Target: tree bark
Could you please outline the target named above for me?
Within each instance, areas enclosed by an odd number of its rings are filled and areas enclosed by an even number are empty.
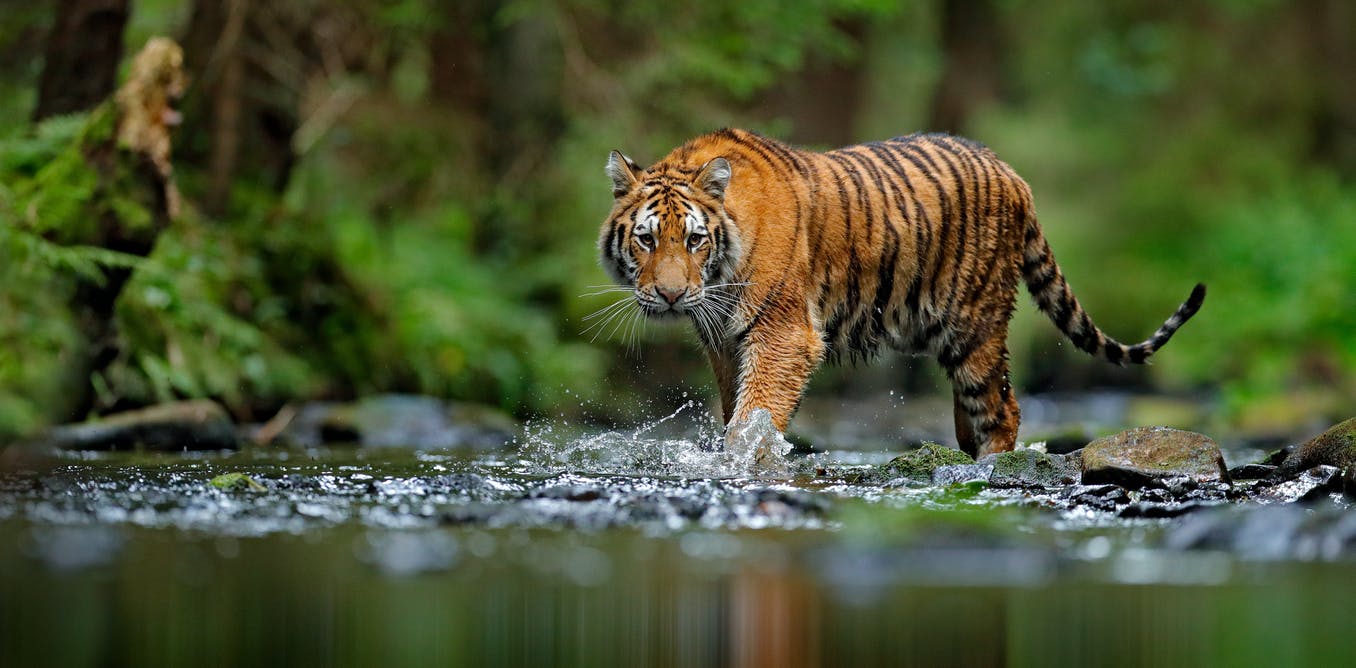
[[[1002,78],[1001,73],[1002,55],[1001,32],[996,9],[991,0],[944,0],[941,4],[941,49],[944,62],[929,124],[929,130],[956,133],[964,132],[974,111],[1001,98]]]
[[[38,121],[52,116],[89,110],[107,98],[114,91],[117,69],[123,53],[123,30],[129,15],[128,0],[60,0],[57,4],[55,19],[46,43],[45,60],[40,82],[38,100],[32,119]]]

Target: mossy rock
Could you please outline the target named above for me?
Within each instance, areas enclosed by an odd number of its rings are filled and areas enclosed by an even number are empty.
[[[997,454],[993,458],[993,470],[989,477],[989,484],[994,487],[1015,488],[1038,487],[1052,487],[1078,483],[1082,474],[1077,457],[1071,457],[1049,454],[1034,449],[1026,448]]]
[[[1288,477],[1321,465],[1333,466],[1348,472],[1356,469],[1356,418],[1351,418],[1332,427],[1325,432],[1296,447],[1285,459],[1279,468],[1278,475]]]
[[[216,476],[209,482],[212,486],[220,490],[227,491],[264,491],[268,489],[246,474],[239,472],[233,472]]]
[[[1113,483],[1128,487],[1142,487],[1160,480],[1185,477],[1196,482],[1228,482],[1227,470],[1218,444],[1206,435],[1164,427],[1139,427],[1093,441],[1082,450],[1082,483],[1087,484]]]
[[[917,449],[907,452],[893,459],[879,469],[879,476],[885,480],[897,479],[901,477],[916,481],[931,481],[933,473],[939,466],[976,463],[971,457],[957,449],[949,448],[933,442],[926,442]]]

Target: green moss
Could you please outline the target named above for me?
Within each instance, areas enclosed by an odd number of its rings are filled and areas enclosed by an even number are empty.
[[[250,491],[255,492],[266,491],[266,488],[246,474],[239,472],[233,472],[216,476],[209,482],[213,487],[225,491]]]
[[[1078,464],[1063,457],[1057,457],[1032,449],[1022,449],[996,454],[994,461],[994,469],[990,476],[990,483],[998,487],[1026,487],[1057,486],[1079,482],[1080,472]]]
[[[949,448],[933,442],[927,442],[917,449],[900,455],[881,467],[879,471],[879,477],[885,480],[902,477],[912,480],[930,481],[934,470],[942,465],[965,464],[973,464],[974,460],[964,453],[956,449]]]
[[[1283,473],[1292,474],[1320,465],[1328,465],[1337,467],[1349,472],[1356,470],[1356,418],[1351,418],[1332,427],[1323,433],[1298,446],[1284,461],[1281,468]]]

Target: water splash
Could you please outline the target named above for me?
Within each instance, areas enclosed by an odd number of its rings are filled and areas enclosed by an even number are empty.
[[[768,476],[784,476],[789,475],[790,469],[785,457],[793,448],[781,432],[773,425],[770,412],[764,409],[756,409],[748,420],[731,426],[726,441],[726,452],[734,464],[747,471]]]
[[[767,411],[760,410],[744,425],[732,428],[728,439],[698,401],[687,401],[672,413],[629,430],[617,430],[588,434],[577,434],[571,425],[560,423],[528,424],[519,447],[519,455],[527,472],[541,474],[572,472],[692,478],[734,478],[764,475],[784,475],[788,470],[783,458],[792,447],[775,428]],[[655,432],[666,432],[675,435],[659,436]]]

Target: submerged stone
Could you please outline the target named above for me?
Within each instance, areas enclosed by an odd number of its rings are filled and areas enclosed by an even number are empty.
[[[1342,471],[1334,466],[1320,465],[1303,472],[1293,478],[1269,485],[1262,486],[1254,490],[1254,498],[1263,501],[1280,502],[1313,501],[1323,499],[1333,493],[1343,491]]]
[[[1080,485],[1070,488],[1069,502],[1076,506],[1089,507],[1104,511],[1115,511],[1118,507],[1128,504],[1131,500],[1126,490],[1118,485],[1106,484],[1102,485]]]
[[[1232,490],[1231,486],[1227,483],[1215,481],[1202,481],[1186,476],[1155,480],[1171,497],[1173,501],[1181,502],[1188,501],[1222,501],[1228,499]]]
[[[1273,475],[1277,470],[1278,466],[1254,463],[1242,465],[1228,470],[1230,480],[1259,480],[1267,478]]]
[[[993,470],[988,482],[995,487],[1017,488],[1038,487],[1051,487],[1077,483],[1080,478],[1080,469],[1076,458],[1063,455],[1052,455],[1030,448],[999,453],[993,457]]]
[[[1277,475],[1288,477],[1321,465],[1331,466],[1344,470],[1356,469],[1356,418],[1351,418],[1332,427],[1325,432],[1296,447],[1285,459],[1281,465]]]
[[[1139,427],[1093,441],[1082,452],[1082,483],[1087,484],[1113,483],[1135,488],[1172,478],[1186,477],[1197,482],[1228,482],[1228,476],[1219,446],[1210,438],[1198,433],[1162,427]]]
[[[994,469],[993,463],[976,463],[974,464],[949,464],[940,466],[933,470],[931,477],[932,485],[948,485],[963,484],[982,480],[986,485]]]
[[[933,442],[927,442],[920,447],[896,457],[879,469],[878,478],[885,480],[904,478],[914,481],[931,482],[934,471],[943,466],[974,464],[974,459],[957,449],[949,448]]]
[[[1159,519],[1179,517],[1200,510],[1220,505],[1219,502],[1192,501],[1177,503],[1158,503],[1141,501],[1136,503],[1132,503],[1121,509],[1118,515],[1123,518],[1136,518]]]
[[[142,409],[113,414],[94,421],[54,427],[38,439],[42,442],[64,450],[128,450],[138,448],[161,451],[236,449],[239,445],[234,423],[222,407],[209,399],[160,404]]]

